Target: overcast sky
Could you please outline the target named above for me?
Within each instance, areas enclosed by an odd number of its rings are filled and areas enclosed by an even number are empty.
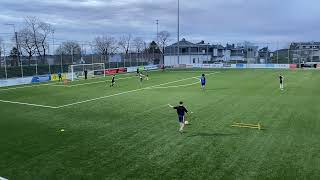
[[[139,36],[149,40],[155,38],[156,34],[156,19],[159,19],[159,30],[166,30],[171,33],[172,39],[176,38],[177,16],[177,0],[0,0],[0,36],[9,39],[7,33],[13,32],[12,28],[4,25],[6,23],[15,23],[18,29],[23,26],[24,17],[29,16],[35,16],[46,22],[53,24],[55,29],[56,42],[67,40],[92,41],[95,36],[106,34],[117,36],[124,34],[130,33],[134,36]],[[257,42],[275,42],[279,41],[284,42],[304,40],[320,40],[320,0],[180,0],[181,8],[181,36],[191,40],[196,41],[203,39],[210,42],[238,42],[246,40]]]

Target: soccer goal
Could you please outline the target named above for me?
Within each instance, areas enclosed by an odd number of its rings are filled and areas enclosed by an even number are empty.
[[[92,64],[84,64],[70,65],[69,68],[68,73],[69,71],[68,79],[70,79],[72,81],[79,79],[83,79],[85,75],[84,72],[87,71],[87,77],[89,78],[93,78],[99,76],[104,76],[105,78],[105,64],[103,63],[96,63]]]

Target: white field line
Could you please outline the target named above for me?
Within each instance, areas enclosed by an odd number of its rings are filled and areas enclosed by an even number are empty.
[[[20,102],[10,101],[4,100],[0,100],[0,102],[14,104],[24,105],[31,106],[39,107],[46,108],[54,109],[58,109],[58,107],[43,105],[36,104],[26,103]]]
[[[179,82],[191,79],[198,78],[196,77],[189,77],[191,78],[187,78],[179,80],[169,82],[160,84],[158,85],[156,85],[149,87],[137,89],[123,92],[110,95],[86,100],[77,102],[64,105],[60,106],[58,106],[58,108],[62,108],[71,106],[85,103],[94,101],[108,98],[121,95],[130,93],[144,90],[149,89],[155,88],[161,86],[174,83],[177,82]],[[217,74],[215,73],[210,73],[209,75],[213,74]]]
[[[189,77],[191,78],[187,78],[179,80],[169,82],[144,88],[137,89],[123,92],[110,95],[86,100],[77,102],[64,105],[60,106],[50,106],[37,104],[18,102],[14,101],[0,100],[0,102],[14,104],[24,105],[38,107],[54,109],[57,109],[71,106],[85,103],[108,98],[121,95],[130,93],[145,90],[155,88],[165,85],[170,84],[187,80],[197,78],[199,77]],[[219,73],[217,72],[213,73],[207,74],[209,75]],[[166,88],[168,87],[163,87]],[[195,82],[194,84],[196,84]]]
[[[82,86],[87,85],[96,84],[104,82],[111,82],[111,80],[105,80],[103,81],[90,82],[86,83],[71,85],[52,85],[50,86],[62,87],[66,87],[68,88]],[[135,77],[128,77],[124,78],[118,78],[115,80],[122,80],[134,78]]]

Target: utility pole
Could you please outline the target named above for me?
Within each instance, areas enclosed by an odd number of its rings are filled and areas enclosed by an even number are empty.
[[[178,48],[177,55],[177,63],[180,64],[180,0],[178,0],[178,21],[177,34],[177,38],[178,42],[177,44]]]
[[[159,20],[156,20],[157,28],[157,37],[156,35],[157,39],[157,43],[159,43]]]
[[[4,25],[11,26],[12,26],[14,30],[14,33],[16,44],[18,59],[19,63],[20,62],[21,69],[21,73],[22,79],[24,75],[23,74],[22,60],[21,62],[20,58],[20,54],[18,40],[18,32],[16,32],[15,24],[9,23],[8,23]]]
[[[6,81],[8,79],[7,70],[6,57],[6,49],[4,48],[6,48],[4,44],[3,45],[4,60],[4,64],[5,68],[4,66],[5,71]]]

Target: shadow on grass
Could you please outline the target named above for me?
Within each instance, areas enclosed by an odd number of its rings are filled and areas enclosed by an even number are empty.
[[[234,134],[220,133],[194,133],[188,136],[189,137],[212,137],[227,136],[234,136],[238,134]]]

